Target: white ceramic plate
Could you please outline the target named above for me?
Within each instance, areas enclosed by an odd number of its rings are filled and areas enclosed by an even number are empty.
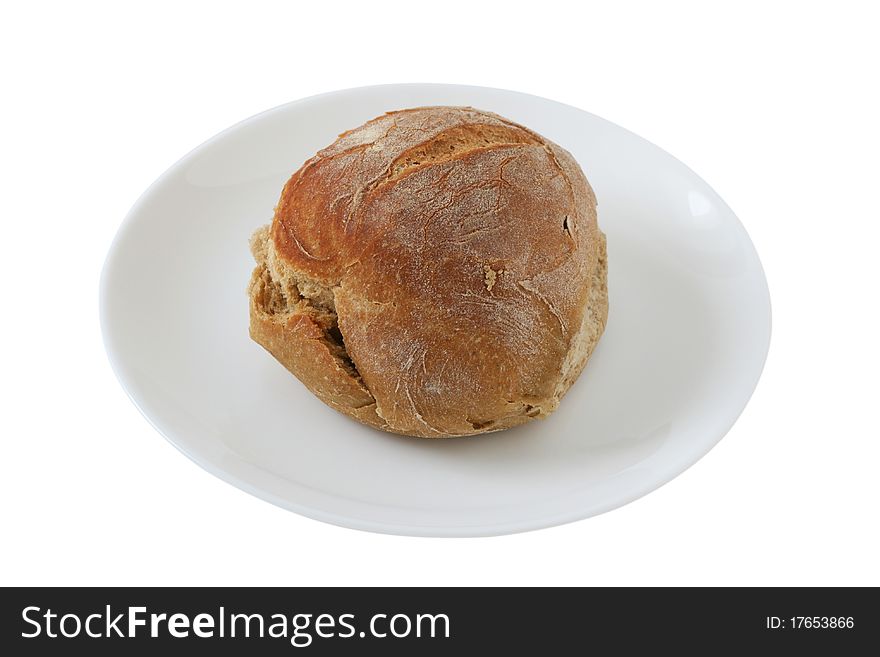
[[[101,281],[101,320],[106,348],[117,377],[140,410],[167,439],[202,467],[247,492],[306,516],[349,527],[388,533],[441,536],[493,535],[534,529],[585,518],[628,503],[674,478],[708,451],[732,426],[756,386],[770,343],[769,293],[757,254],[737,217],[705,182],[669,154],[624,129],[578,109],[530,95],[478,87],[415,84],[359,88],[308,98],[262,113],[223,132],[184,157],[148,189],[126,217],[107,258]],[[583,167],[599,199],[599,223],[608,236],[610,313],[606,331],[585,372],[552,417],[516,429],[475,438],[432,441],[400,437],[369,429],[327,408],[248,336],[248,308],[245,290],[253,265],[247,246],[251,231],[269,221],[283,183],[306,159],[342,132],[388,110],[435,104],[466,105],[493,111],[530,127],[568,149]]]

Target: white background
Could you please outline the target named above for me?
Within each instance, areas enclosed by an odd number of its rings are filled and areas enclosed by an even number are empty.
[[[847,585],[880,584],[878,381],[878,264],[880,157],[877,20],[868,15],[869,3],[576,2],[385,2],[25,3],[0,15],[3,100],[0,104],[2,356],[0,585],[96,584],[329,585],[343,584],[464,585]],[[102,348],[97,309],[99,271],[115,231],[137,196],[177,158],[230,124],[280,103],[338,88],[393,82],[449,82],[511,88],[569,103],[625,126],[679,157],[709,182],[739,215],[763,260],[773,300],[774,334],[766,369],[754,397],[733,430],[711,453],[676,480],[624,508],[571,525],[513,536],[483,539],[424,539],[376,535],[325,525],[274,507],[215,479],[181,455],[143,420],[114,379]]]

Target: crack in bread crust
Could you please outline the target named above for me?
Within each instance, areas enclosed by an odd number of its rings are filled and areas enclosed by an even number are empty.
[[[319,284],[288,269],[283,276],[272,273],[280,265],[270,266],[274,249],[269,236],[268,227],[262,227],[252,237],[252,250],[257,262],[249,288],[251,303],[251,330],[253,338],[262,344],[299,378],[311,378],[301,372],[309,365],[308,360],[317,359],[335,365],[330,374],[337,379],[337,388],[347,380],[352,390],[345,405],[356,411],[375,405],[375,400],[364,383],[355,363],[346,349],[344,339],[340,330],[334,302],[335,289]],[[316,353],[308,354],[308,349],[304,350],[304,363],[297,362],[297,350],[290,352],[282,348],[278,335],[283,339],[288,336],[308,340]],[[316,382],[303,382],[327,403],[325,387]]]

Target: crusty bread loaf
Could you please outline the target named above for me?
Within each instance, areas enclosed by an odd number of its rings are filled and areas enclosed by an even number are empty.
[[[597,226],[595,195],[570,153],[527,129],[491,113],[460,107],[426,107],[388,113],[344,134],[305,163],[285,185],[271,225],[256,231],[250,244],[257,263],[249,288],[252,336],[329,406],[385,431],[429,438],[468,435],[508,428],[551,413],[582,370],[604,330],[607,314],[605,237]]]

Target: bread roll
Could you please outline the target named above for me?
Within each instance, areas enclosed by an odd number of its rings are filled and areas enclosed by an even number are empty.
[[[285,184],[271,224],[255,232],[250,245],[257,264],[249,287],[251,336],[329,406],[377,429],[428,438],[470,435],[509,428],[550,414],[583,369],[603,331],[607,316],[605,237],[598,227],[594,192],[569,152],[539,135],[495,114],[465,107],[424,107],[387,113],[345,133],[306,162]]]

